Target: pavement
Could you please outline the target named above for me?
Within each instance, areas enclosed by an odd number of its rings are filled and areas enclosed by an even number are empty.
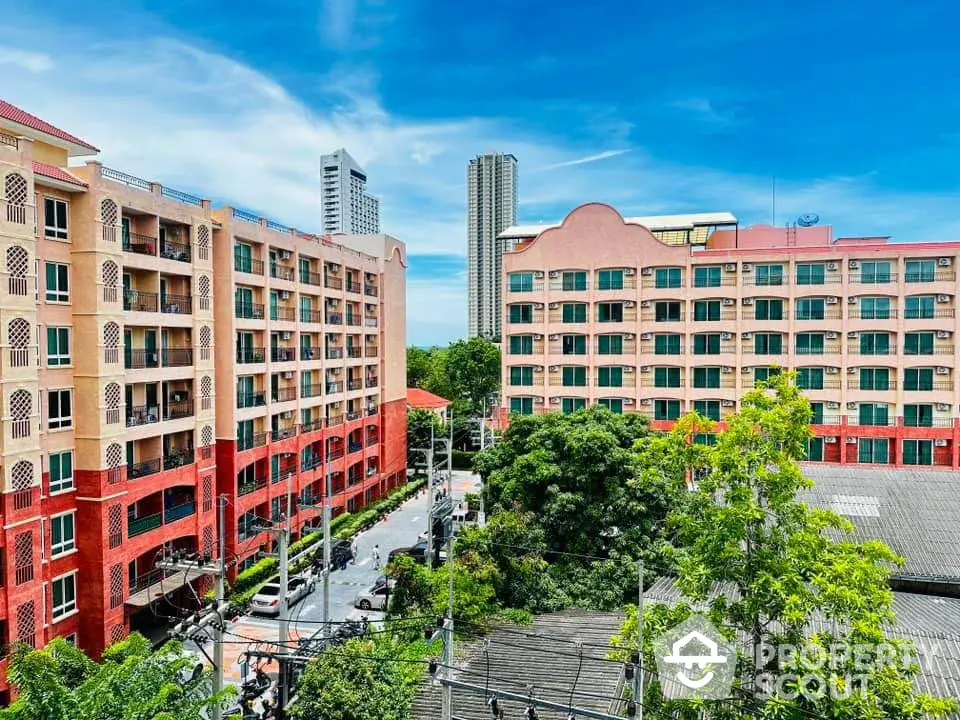
[[[367,616],[372,623],[381,620],[384,614],[376,611],[362,611],[353,607],[355,595],[360,591],[370,587],[382,572],[375,567],[372,556],[373,546],[379,546],[381,562],[385,563],[390,550],[415,544],[419,535],[427,530],[427,495],[425,490],[409,500],[392,513],[383,521],[357,536],[357,559],[344,570],[333,570],[330,577],[330,621],[342,621]],[[277,641],[279,637],[279,623],[278,618],[247,615],[238,617],[227,629],[224,653],[226,663],[225,682],[239,686],[243,681],[241,661],[245,650],[254,648],[256,642]],[[315,591],[290,609],[290,638],[295,639],[309,637],[322,627],[322,576],[317,578]],[[479,477],[466,471],[454,471],[452,485],[454,502],[461,501],[465,493],[479,491]],[[276,667],[267,665],[264,669],[267,673],[276,672]],[[205,649],[210,653],[213,647],[207,642]],[[276,649],[275,645],[263,649]]]

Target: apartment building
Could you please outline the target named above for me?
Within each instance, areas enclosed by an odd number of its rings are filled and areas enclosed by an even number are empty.
[[[339,149],[333,153],[321,155],[321,200],[322,232],[326,234],[338,233],[355,234],[380,234],[379,199],[369,194],[366,189],[367,179],[366,173],[345,149]]]
[[[727,221],[705,233],[702,242],[676,242],[658,237],[641,223],[624,219],[610,206],[593,203],[575,208],[560,225],[518,236],[514,250],[504,255],[504,316],[503,395],[509,411],[526,414],[555,410],[569,412],[593,404],[647,414],[657,427],[666,427],[689,410],[718,421],[736,410],[739,397],[759,380],[788,367],[813,405],[813,437],[807,451],[811,461],[889,466],[920,465],[960,468],[956,342],[959,242],[895,243],[883,237],[834,238],[830,226],[740,227]],[[691,219],[677,217],[676,226]]]
[[[0,385],[3,407],[0,561],[0,645],[21,642],[38,647],[61,635],[95,654],[135,629],[149,630],[164,621],[158,598],[185,605],[209,579],[184,573],[163,576],[157,559],[177,549],[213,556],[217,547],[216,495],[227,494],[231,552],[247,551],[238,540],[237,522],[250,502],[269,520],[275,486],[248,493],[246,480],[273,463],[301,498],[322,497],[324,473],[342,471],[343,485],[332,487],[335,512],[355,507],[402,481],[405,475],[404,244],[383,235],[340,239],[340,245],[234,209],[214,211],[207,200],[90,161],[68,168],[69,159],[96,156],[96,147],[12,105],[0,102],[0,248],[5,278],[0,285]],[[5,660],[0,659],[0,703],[6,698]],[[275,390],[257,404],[255,388]],[[329,453],[310,451],[328,441]]]

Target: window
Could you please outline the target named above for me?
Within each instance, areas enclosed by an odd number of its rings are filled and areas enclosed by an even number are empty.
[[[861,268],[860,273],[860,281],[864,284],[882,284],[892,282],[891,263],[888,261],[865,261],[860,263]]]
[[[72,389],[48,390],[48,429],[57,429],[68,428],[72,426]]]
[[[934,311],[935,297],[931,295],[922,296],[918,295],[916,296],[908,296],[905,300],[905,318],[910,319],[932,319],[935,315]]]
[[[824,354],[824,333],[798,333],[796,336],[796,353],[804,355]]]
[[[822,298],[799,298],[796,302],[795,316],[797,320],[823,320],[825,317],[825,300]]]
[[[811,461],[823,461],[824,457],[824,441],[823,437],[812,437],[805,440],[804,460]]]
[[[533,414],[533,398],[523,397],[512,397],[510,400],[510,412],[525,415],[529,415]]]
[[[597,307],[598,311],[598,322],[623,322],[623,303],[617,302],[615,303],[599,303]]]
[[[510,367],[510,384],[517,386],[533,386],[533,376],[534,372],[532,367],[528,366],[516,367]]]
[[[694,268],[694,287],[719,287],[721,284],[721,266],[698,266]]]
[[[811,424],[824,424],[824,402],[811,402],[810,404],[812,413]]]
[[[587,321],[587,305],[584,303],[564,303],[562,306],[562,322],[567,323],[583,323]]]
[[[801,389],[812,390],[819,390],[824,389],[824,368],[799,368],[797,371],[797,387]]]
[[[658,268],[655,272],[655,287],[665,289],[673,289],[681,287],[682,279],[682,272],[681,268]]]
[[[932,355],[934,352],[934,332],[909,332],[905,334],[904,343],[904,353],[908,355]]]
[[[766,355],[773,355],[782,354],[782,335],[773,333],[757,333],[754,337],[754,350],[755,354]]]
[[[533,355],[533,341],[534,339],[532,335],[515,335],[509,337],[509,353],[515,355]]]
[[[905,404],[903,417],[905,426],[910,427],[933,427],[933,406],[929,404]]]
[[[680,368],[672,367],[656,367],[654,370],[654,387],[663,388],[677,388],[681,387],[681,372]]]
[[[681,335],[677,334],[658,334],[654,336],[654,351],[656,355],[677,355],[681,354]]]
[[[529,324],[533,322],[533,304],[515,304],[510,306],[510,322],[517,324]]]
[[[761,299],[755,299],[754,319],[759,320],[783,320],[783,301],[780,299]]]
[[[52,581],[52,618],[56,620],[76,610],[76,572],[57,578]]]
[[[682,319],[681,302],[667,301],[665,302],[656,302],[654,307],[655,309],[655,322],[667,322],[678,321]]]
[[[720,343],[721,335],[718,333],[710,334],[698,334],[693,336],[693,355],[712,355],[719,354],[720,350]]]
[[[670,421],[679,419],[680,413],[680,400],[654,400],[654,420],[665,420]]]
[[[716,445],[716,433],[696,433],[693,438],[693,444],[697,445],[714,446]]]
[[[757,265],[755,269],[756,286],[778,286],[783,284],[783,266],[779,264],[770,264],[768,265]]]
[[[598,354],[603,355],[618,355],[623,353],[623,335],[600,335],[598,338]]]
[[[623,367],[600,367],[598,370],[597,383],[599,387],[623,387]]]
[[[563,413],[568,414],[585,408],[586,403],[585,399],[579,398],[562,398],[561,404]]]
[[[720,421],[720,401],[716,400],[696,400],[694,403],[694,411],[705,418],[715,421]]]
[[[47,327],[47,365],[51,367],[70,365],[71,361],[70,346],[70,329],[66,327]]]
[[[889,410],[888,405],[880,403],[861,403],[859,407],[858,424],[868,426],[887,426],[889,423]]]
[[[581,366],[566,366],[562,368],[562,385],[568,387],[581,387],[586,386],[586,368]]]
[[[68,266],[66,264],[53,262],[45,262],[45,297],[48,302],[69,302]]]
[[[597,401],[597,406],[605,407],[615,414],[622,414],[623,410],[623,400],[616,398],[602,398]]]
[[[889,462],[889,440],[885,438],[860,438],[858,442],[858,462],[863,463],[872,463],[885,464]]]
[[[695,388],[720,388],[720,368],[716,367],[695,367],[693,370],[693,384]]]
[[[905,263],[905,282],[909,283],[926,282],[934,282],[936,271],[936,261],[932,259],[925,259],[923,260],[907,260]]]
[[[780,374],[781,369],[777,367],[758,367],[754,369],[754,382],[764,382],[773,377]]]
[[[564,335],[562,338],[562,355],[586,355],[587,336],[583,335]]]
[[[860,319],[891,319],[891,302],[889,297],[862,297],[859,304],[860,308]]]
[[[565,291],[581,291],[586,289],[586,272],[582,271],[567,271],[562,273],[562,289]]]
[[[885,368],[860,368],[859,390],[874,390],[883,391],[891,389],[889,377],[890,373],[889,369]]]
[[[50,518],[51,536],[51,556],[56,557],[75,549],[75,532],[74,513],[70,512],[60,515],[55,515]]]
[[[823,285],[825,281],[825,265],[822,263],[805,263],[796,265],[796,285]]]
[[[923,391],[931,391],[933,388],[933,368],[907,368],[904,372],[904,390]]]
[[[513,273],[509,274],[509,286],[510,292],[532,292],[533,288],[533,273],[529,272]]]
[[[73,464],[72,451],[63,451],[56,453],[51,453],[49,457],[49,491],[51,494],[61,492],[72,489],[74,485],[73,472]]]
[[[67,204],[65,201],[53,198],[45,198],[44,207],[45,237],[54,239],[65,240],[68,238],[67,227]]]
[[[906,465],[933,465],[933,441],[926,439],[904,439],[903,444],[902,462]]]
[[[889,354],[890,346],[890,337],[889,333],[866,332],[860,334],[859,343],[860,354],[865,355],[885,355]]]
[[[694,321],[715,321],[721,319],[721,300],[699,300],[694,302]]]
[[[598,273],[598,290],[622,290],[624,285],[623,281],[624,273],[621,268],[616,270],[600,270]]]

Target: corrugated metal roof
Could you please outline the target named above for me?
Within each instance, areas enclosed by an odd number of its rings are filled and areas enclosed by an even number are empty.
[[[727,225],[737,224],[737,219],[732,213],[726,212],[704,213],[632,217],[624,218],[624,223],[641,225],[651,230],[673,230],[690,229],[696,226]],[[501,232],[498,237],[506,239],[529,238],[536,237],[545,230],[552,228],[559,227],[561,223],[512,226]]]

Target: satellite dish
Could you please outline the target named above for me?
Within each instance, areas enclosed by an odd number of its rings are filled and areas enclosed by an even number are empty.
[[[800,216],[797,220],[797,225],[804,227],[810,227],[818,224],[820,219],[818,215],[813,213],[807,213]]]

